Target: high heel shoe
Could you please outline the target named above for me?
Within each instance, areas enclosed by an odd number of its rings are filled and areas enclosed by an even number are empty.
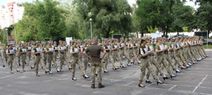
[[[157,86],[159,84],[163,84],[163,82],[159,81],[157,81]]]
[[[143,84],[138,84],[138,87],[144,88],[146,86]]]
[[[149,84],[153,83],[149,80],[144,81]]]
[[[173,74],[169,76],[171,77],[169,78],[174,79],[172,78],[177,76]]]
[[[168,77],[163,77],[163,81],[164,80],[168,79]]]

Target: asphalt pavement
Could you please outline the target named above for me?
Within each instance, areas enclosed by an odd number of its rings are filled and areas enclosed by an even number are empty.
[[[90,79],[84,80],[80,75],[79,70],[77,70],[77,81],[71,81],[71,73],[65,68],[64,72],[57,73],[55,69],[53,69],[53,74],[49,75],[44,74],[44,71],[40,72],[41,76],[36,78],[34,71],[28,69],[27,72],[21,73],[23,72],[17,72],[14,74],[10,74],[8,68],[0,67],[0,95],[212,95],[212,51],[206,51],[209,57],[195,64],[190,68],[184,70],[180,73],[173,79],[165,80],[163,84],[157,85],[155,81],[151,84],[147,84],[145,88],[139,88],[137,85],[139,78],[139,74],[140,74],[138,66],[136,65],[131,66],[124,69],[120,69],[116,71],[114,71],[110,68],[108,73],[103,74],[103,83],[106,87],[101,89],[97,88],[92,90],[89,85],[91,84]],[[90,75],[90,73],[87,74]]]

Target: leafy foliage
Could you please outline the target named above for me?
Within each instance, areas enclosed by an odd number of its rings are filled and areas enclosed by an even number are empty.
[[[116,32],[114,33],[119,33],[127,35],[131,31],[132,25],[132,21],[130,13],[132,11],[130,6],[129,5],[126,0],[74,0],[75,5],[76,3],[77,9],[77,10],[80,14],[85,22],[89,22],[91,18],[92,20],[94,35],[95,36],[101,37],[102,36],[107,38],[111,36],[114,30]]]
[[[58,6],[59,3],[52,0],[48,0],[38,1],[38,0],[33,3],[27,3],[24,5],[25,9],[25,12],[22,20],[16,25],[15,29],[17,33],[16,37],[17,37],[18,40],[22,40],[26,41],[33,40],[37,40],[56,39],[64,37],[64,33],[66,29],[65,23],[65,19],[63,15],[64,13],[64,11],[60,8]]]

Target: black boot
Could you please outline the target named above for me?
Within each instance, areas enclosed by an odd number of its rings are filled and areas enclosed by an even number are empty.
[[[146,80],[146,83],[151,84],[152,82],[150,80]]]
[[[92,88],[94,89],[95,88],[95,84],[92,84],[91,87]]]
[[[98,84],[98,88],[104,88],[105,86],[100,83]]]

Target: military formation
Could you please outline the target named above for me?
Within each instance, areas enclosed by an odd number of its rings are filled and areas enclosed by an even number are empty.
[[[15,72],[26,72],[27,66],[34,70],[36,76],[40,76],[39,71],[43,71],[47,74],[52,74],[52,69],[56,69],[57,72],[60,72],[64,70],[64,66],[67,66],[68,70],[72,73],[72,80],[76,81],[77,79],[75,75],[77,67],[78,66],[82,77],[86,79],[90,77],[87,74],[87,69],[91,67],[91,77],[92,81],[91,88],[95,88],[96,78],[98,83],[98,88],[103,88],[104,86],[102,83],[102,72],[108,73],[110,68],[108,68],[110,63],[112,65],[111,69],[115,71],[122,68],[126,68],[132,65],[138,65],[140,72],[138,87],[145,87],[145,83],[151,84],[150,75],[154,79],[157,84],[161,84],[165,81],[161,81],[160,78],[164,80],[173,78],[184,69],[190,68],[192,65],[197,63],[207,57],[203,47],[203,43],[201,37],[193,37],[185,37],[165,38],[161,37],[157,38],[137,38],[121,39],[87,40],[74,40],[69,43],[62,41],[57,42],[55,41],[39,41],[23,42],[16,44],[9,44],[6,46],[1,46],[1,58],[3,62],[3,67],[8,66],[12,75]]]

